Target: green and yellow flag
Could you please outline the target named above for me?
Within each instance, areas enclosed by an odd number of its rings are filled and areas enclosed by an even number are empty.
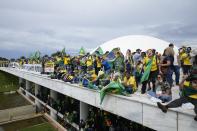
[[[103,51],[101,47],[98,47],[94,53],[94,54],[99,55],[103,55]]]
[[[153,59],[149,60],[149,61],[146,65],[146,67],[143,75],[140,82],[142,83],[143,82],[148,80],[150,73],[152,65],[152,63]]]
[[[124,95],[124,92],[125,88],[124,87],[121,83],[113,81],[111,82],[106,86],[101,89],[100,94],[100,103],[101,105],[103,101],[106,94],[107,93],[122,94]]]
[[[65,49],[65,47],[64,47],[61,52],[61,56],[64,56],[66,54]]]
[[[81,47],[79,54],[80,55],[85,55],[86,52],[85,51],[83,47]]]

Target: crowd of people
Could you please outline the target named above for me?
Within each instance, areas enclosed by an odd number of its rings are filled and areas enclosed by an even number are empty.
[[[197,115],[197,90],[196,83],[197,81],[196,54],[191,52],[192,51],[191,47],[187,47],[183,46],[178,51],[174,50],[174,44],[170,44],[163,52],[161,55],[156,49],[149,49],[143,52],[142,50],[138,49],[133,53],[129,48],[124,56],[120,49],[121,48],[114,48],[111,52],[107,52],[103,53],[99,51],[95,51],[93,54],[87,53],[81,54],[77,56],[71,56],[63,52],[58,52],[54,54],[51,57],[47,56],[43,57],[40,62],[42,63],[43,69],[42,73],[46,73],[45,68],[46,63],[49,62],[54,66],[54,71],[50,75],[51,79],[60,79],[66,82],[68,82],[82,85],[84,87],[93,89],[97,90],[101,90],[101,105],[106,92],[107,92],[129,96],[139,90],[143,94],[147,94],[153,97],[160,99],[163,103],[168,102],[172,100],[172,95],[171,88],[175,85],[180,86],[180,99],[169,104],[165,106],[158,102],[158,107],[162,109],[163,112],[166,112],[168,108],[171,108],[180,106],[186,102],[191,102],[195,107],[195,112]],[[173,74],[175,75],[175,79],[173,81]],[[183,75],[183,79],[180,83],[181,77]],[[195,116],[195,121],[197,118]]]

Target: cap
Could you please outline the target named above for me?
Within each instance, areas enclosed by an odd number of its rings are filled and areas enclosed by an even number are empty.
[[[136,51],[143,51],[140,49],[136,49]]]

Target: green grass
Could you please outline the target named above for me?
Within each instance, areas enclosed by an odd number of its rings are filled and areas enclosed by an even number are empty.
[[[41,123],[43,124],[36,125],[19,130],[21,131],[56,131],[52,126],[52,125],[47,122],[45,123]]]
[[[19,81],[18,77],[15,76],[2,71],[0,71],[0,93],[3,92],[16,91],[19,87]]]

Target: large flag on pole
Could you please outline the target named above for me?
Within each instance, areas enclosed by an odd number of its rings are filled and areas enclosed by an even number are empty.
[[[100,94],[100,103],[101,105],[103,101],[106,94],[109,93],[120,94],[124,94],[125,87],[124,89],[124,87],[121,83],[113,81],[106,86],[101,89]]]
[[[108,53],[106,57],[107,57],[108,60],[113,60],[116,56],[115,57],[116,54],[119,50],[119,48],[115,48],[110,52]]]
[[[35,54],[35,59],[39,59],[41,56],[41,55],[40,51],[36,51]]]
[[[143,82],[148,80],[150,73],[152,65],[152,63],[153,59],[150,59],[146,65],[145,70],[140,82],[142,83]]]
[[[81,47],[79,54],[80,55],[85,55],[85,51],[83,47]]]
[[[119,50],[119,48],[114,48],[113,50],[106,55],[107,60],[109,63],[111,67],[111,69],[114,65],[114,61],[116,57],[116,54]]]
[[[64,47],[61,52],[61,55],[64,56],[66,54],[65,49],[65,47]]]

